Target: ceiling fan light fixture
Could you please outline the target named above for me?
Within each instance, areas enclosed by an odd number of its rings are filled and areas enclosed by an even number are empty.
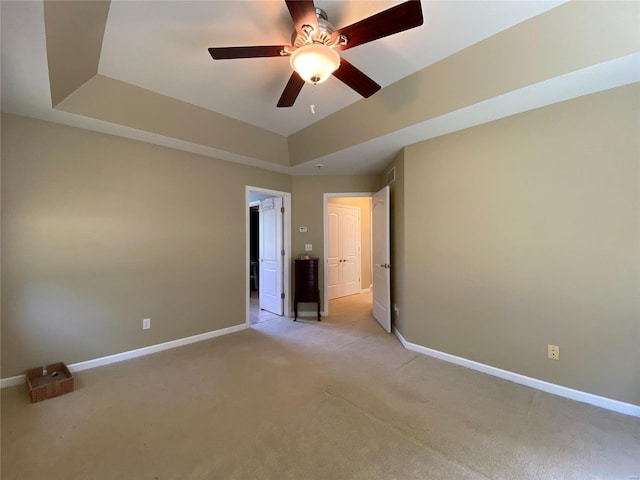
[[[290,63],[292,67],[300,76],[305,81],[312,84],[316,84],[324,82],[340,65],[340,56],[335,50],[328,46],[321,44],[310,44],[298,48],[291,54]]]

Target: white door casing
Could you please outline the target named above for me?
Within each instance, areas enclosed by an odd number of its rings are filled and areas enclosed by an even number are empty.
[[[282,297],[283,289],[282,224],[282,197],[272,197],[261,201],[260,205],[259,222],[260,235],[259,246],[259,300],[260,308],[279,315],[283,315],[283,301]]]
[[[373,267],[373,316],[387,332],[391,332],[390,285],[390,218],[389,187],[385,186],[382,190],[374,194],[372,198],[372,245]]]
[[[361,281],[360,276],[361,270],[360,207],[345,205],[328,205],[327,223],[328,227],[328,245],[327,252],[328,296],[329,300],[345,296],[360,293],[361,289]]]

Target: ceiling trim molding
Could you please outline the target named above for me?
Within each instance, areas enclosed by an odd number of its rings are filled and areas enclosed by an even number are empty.
[[[323,163],[323,174],[361,174],[383,169],[402,147],[441,135],[579,96],[638,81],[639,65],[636,19],[640,5],[634,2],[569,2],[514,26],[427,67],[383,89],[371,98],[361,100],[287,137],[213,111],[118,80],[97,73],[110,2],[60,2],[46,0],[44,4],[47,54],[52,103],[57,107],[42,119],[131,138],[234,162],[294,175],[317,174],[315,165]]]
[[[285,137],[212,111],[117,80],[97,74],[58,105],[56,109],[160,135],[230,153],[235,156],[259,159],[265,162],[287,167],[289,166],[289,157]]]

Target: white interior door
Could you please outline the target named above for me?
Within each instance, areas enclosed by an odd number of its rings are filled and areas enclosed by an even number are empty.
[[[260,308],[279,315],[283,315],[283,304],[282,255],[282,197],[272,197],[261,201],[259,216],[259,246],[260,263],[259,268],[259,300]]]
[[[360,207],[341,205],[328,205],[327,213],[328,237],[327,259],[328,289],[328,296],[329,300],[361,292],[361,280],[360,276],[361,270]]]
[[[327,251],[327,286],[328,290],[327,294],[329,300],[342,296],[342,275],[340,249],[340,217],[338,209],[334,205],[329,205],[327,211],[328,240]]]
[[[382,190],[374,194],[372,198],[372,246],[373,268],[373,316],[387,332],[391,332],[390,285],[390,220],[389,187],[385,186]]]
[[[360,242],[360,208],[351,206],[341,206],[342,214],[342,219],[341,223],[342,229],[342,266],[343,296],[351,295],[360,293],[361,289]]]

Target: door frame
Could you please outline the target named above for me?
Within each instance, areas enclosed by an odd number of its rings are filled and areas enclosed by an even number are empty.
[[[322,297],[323,301],[323,308],[321,314],[326,317],[329,313],[328,286],[328,262],[327,258],[328,254],[328,210],[329,198],[337,198],[358,197],[371,198],[375,192],[344,192],[342,193],[324,193],[323,196],[323,275]]]
[[[245,298],[246,302],[245,307],[245,324],[250,325],[250,217],[249,213],[250,203],[250,192],[254,192],[271,196],[283,198],[284,213],[283,218],[283,233],[282,244],[285,253],[283,257],[283,291],[285,295],[283,309],[283,315],[287,317],[291,316],[290,272],[291,252],[291,193],[245,185]]]

